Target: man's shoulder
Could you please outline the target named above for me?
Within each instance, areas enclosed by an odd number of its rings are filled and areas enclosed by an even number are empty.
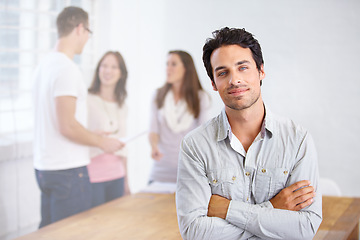
[[[73,72],[80,72],[79,68],[74,61],[69,58],[64,54],[59,52],[50,52],[41,59],[38,68],[42,70],[43,71],[50,71],[55,73],[64,74],[70,73]]]
[[[214,117],[201,125],[188,133],[184,138],[185,141],[198,140],[206,138],[209,140],[213,139],[217,136],[219,127],[219,120],[220,116],[219,115],[215,117]]]
[[[272,114],[271,123],[271,128],[272,126],[274,132],[278,134],[283,135],[287,137],[294,137],[301,138],[305,136],[308,132],[308,130],[297,122],[290,118],[281,116],[280,115]]]

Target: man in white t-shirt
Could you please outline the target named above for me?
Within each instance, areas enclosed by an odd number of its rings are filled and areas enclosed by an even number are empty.
[[[83,9],[76,7],[67,7],[59,14],[57,21],[58,39],[54,51],[48,54],[37,67],[34,74],[34,98],[35,120],[34,149],[34,164],[36,176],[41,193],[41,218],[40,228],[59,220],[90,208],[91,204],[91,188],[86,166],[90,163],[88,146],[98,147],[104,151],[110,153],[120,149],[125,145],[116,139],[110,138],[90,132],[85,128],[87,124],[87,89],[81,71],[73,61],[74,54],[80,54],[89,37],[90,31],[88,27],[88,14]]]

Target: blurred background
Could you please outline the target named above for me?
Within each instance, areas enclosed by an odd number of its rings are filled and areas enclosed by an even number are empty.
[[[31,92],[32,85],[31,74],[41,57],[53,48],[57,37],[55,23],[57,15],[66,5],[80,6],[90,14],[90,29],[94,32],[83,53],[75,59],[83,71],[86,83],[90,84],[97,61],[108,50],[121,51],[129,70],[127,104],[129,108],[128,125],[128,136],[135,135],[148,129],[151,98],[155,90],[163,84],[165,80],[167,54],[169,50],[181,49],[190,53],[194,60],[202,85],[212,98],[212,116],[217,115],[223,107],[222,101],[213,90],[202,63],[202,47],[206,39],[211,36],[211,32],[225,26],[243,28],[255,35],[263,49],[266,77],[263,82],[262,92],[265,103],[273,112],[290,118],[307,128],[313,136],[317,149],[321,177],[331,179],[340,187],[342,195],[360,197],[360,189],[357,185],[360,181],[360,158],[357,152],[360,147],[360,39],[360,1],[356,0],[260,0],[254,1],[232,0],[184,0],[180,1],[170,0],[0,0],[0,239],[11,239],[36,229],[40,219],[40,193],[35,180],[32,158],[32,136],[33,120]],[[131,192],[137,192],[146,186],[152,162],[148,138],[144,135],[129,144],[129,177]]]

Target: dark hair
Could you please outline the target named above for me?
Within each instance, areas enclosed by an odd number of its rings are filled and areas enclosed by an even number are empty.
[[[118,81],[114,90],[115,97],[117,102],[119,106],[122,106],[125,100],[127,95],[126,86],[126,82],[128,74],[124,59],[120,53],[116,51],[107,51],[103,56],[98,63],[96,69],[90,88],[88,90],[89,93],[96,94],[100,92],[100,88],[101,84],[99,76],[99,69],[102,62],[106,56],[111,55],[115,56],[117,60],[119,68],[120,68],[121,74],[119,81]]]
[[[184,51],[178,50],[174,51],[170,51],[169,54],[177,54],[180,58],[184,66],[185,70],[184,79],[183,83],[181,87],[181,97],[185,99],[189,110],[194,116],[196,119],[200,113],[200,106],[199,91],[203,89],[199,80],[195,66],[191,55]],[[165,97],[167,93],[171,88],[172,84],[166,82],[162,87],[158,89],[156,97],[156,102],[159,109],[163,106]]]
[[[251,33],[247,32],[244,28],[242,29],[224,27],[223,29],[217,30],[213,32],[213,38],[208,38],[203,48],[203,62],[206,69],[208,75],[214,84],[214,80],[213,71],[210,60],[211,55],[214,50],[223,46],[232,45],[238,45],[244,48],[248,48],[252,51],[252,56],[256,64],[257,69],[260,70],[264,62],[260,45]]]
[[[81,22],[86,28],[88,25],[88,13],[78,7],[71,6],[64,8],[60,14],[58,15],[56,23],[57,24],[58,38],[64,37],[70,34],[74,28],[78,26]]]

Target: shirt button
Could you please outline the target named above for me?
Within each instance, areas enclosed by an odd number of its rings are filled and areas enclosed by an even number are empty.
[[[216,184],[217,182],[216,178],[215,180],[214,178],[213,183]]]
[[[79,173],[78,177],[79,176],[81,179],[83,177],[83,173]]]
[[[247,198],[247,201],[249,201],[249,198]]]
[[[236,180],[236,176],[233,176],[232,179],[234,182]]]
[[[246,176],[250,176],[250,172],[246,172],[245,174]]]
[[[260,170],[264,173],[266,173],[266,169],[264,169]]]
[[[284,173],[285,175],[289,172],[285,170],[283,173]]]

